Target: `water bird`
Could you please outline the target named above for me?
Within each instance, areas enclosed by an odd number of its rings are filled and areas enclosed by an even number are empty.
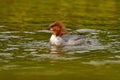
[[[56,21],[58,22],[55,22],[51,24],[46,28],[44,29],[47,30],[51,30],[52,32],[52,34],[50,40],[50,44],[53,46],[72,46],[81,45],[85,45],[89,43],[89,40],[87,40],[85,35],[78,34],[68,33],[68,32],[64,25],[61,21]]]

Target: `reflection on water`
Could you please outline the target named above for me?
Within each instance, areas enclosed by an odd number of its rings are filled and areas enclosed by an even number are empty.
[[[50,53],[55,54],[63,54],[63,47],[61,46],[59,47],[55,46],[51,46]]]
[[[35,61],[39,62],[44,61],[48,59],[55,60],[80,60],[84,57],[82,56],[83,52],[85,54],[89,53],[91,54],[95,52],[96,51],[106,52],[113,53],[118,53],[120,52],[119,47],[119,43],[117,39],[118,39],[119,35],[117,35],[105,31],[93,29],[79,29],[75,31],[78,33],[87,33],[86,35],[90,41],[92,43],[88,45],[72,46],[68,46],[62,47],[50,46],[49,41],[49,37],[45,38],[47,39],[42,39],[43,34],[49,33],[50,34],[51,32],[45,30],[29,31],[19,32],[21,31],[13,31],[5,30],[0,32],[0,63],[10,63],[15,60],[16,61],[22,60]],[[110,59],[112,58],[108,57],[108,60],[106,60],[102,61],[94,61],[91,57],[89,62],[81,62],[84,64],[98,65],[102,65],[111,63],[115,63],[119,64],[119,61],[113,60],[109,60]],[[20,65],[15,65],[9,66],[9,65],[6,67],[3,65],[5,69],[10,68],[17,67]],[[103,35],[103,33],[106,38],[101,37],[101,35]],[[4,28],[4,26],[1,26],[0,28]],[[39,37],[37,35],[42,38],[36,39]],[[119,55],[114,55],[117,56]],[[107,34],[109,33],[109,35]],[[97,57],[99,57],[98,55]]]

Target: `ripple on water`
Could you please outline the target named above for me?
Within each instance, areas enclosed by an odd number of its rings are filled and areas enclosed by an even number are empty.
[[[13,59],[13,54],[9,53],[0,53],[0,56],[2,60],[0,62],[7,62],[11,59]],[[7,60],[6,61],[6,59],[7,59]]]
[[[31,52],[38,50],[36,49],[24,49],[24,51],[28,51],[26,52],[31,51],[33,51]]]
[[[106,49],[112,45],[103,45],[98,42],[94,40],[93,40],[91,45],[87,45],[73,46],[68,46],[64,47],[65,51],[67,51],[68,54],[83,53],[90,52],[92,50],[101,50]]]
[[[5,35],[0,35],[0,39],[7,39],[14,38],[18,38],[18,39],[22,37],[23,36],[19,36],[9,35],[11,36]]]
[[[4,70],[8,70],[19,69],[25,69],[23,70],[28,69],[39,69],[40,68],[41,69],[45,67],[39,66],[28,66],[30,67],[19,65],[2,65],[4,66],[0,66],[0,71]]]
[[[5,70],[18,69],[16,68],[20,67],[20,65],[4,65],[0,67],[0,71]]]
[[[7,48],[3,50],[6,51],[10,51],[15,50],[19,50],[19,48],[13,48],[15,47],[11,48]]]
[[[0,28],[3,28],[7,26],[0,25]]]
[[[35,32],[25,31],[23,32],[26,34],[37,34]]]
[[[22,58],[24,59],[28,57],[28,56],[32,56],[31,59],[31,60],[35,60],[39,61],[47,59],[64,60],[74,60],[82,58],[80,57],[69,56],[71,57],[63,56],[58,55],[60,54],[49,54],[49,48],[50,50],[50,46],[48,40],[47,42],[44,40],[40,40],[38,41],[33,38],[27,38],[29,37],[24,38],[24,36],[15,36],[11,33],[19,33],[19,31],[8,31],[4,32],[1,32],[0,39],[1,40],[7,40],[11,38],[23,39],[23,41],[19,40],[18,40],[17,44],[12,44],[12,43],[7,45],[8,47],[9,48],[5,48],[4,51],[11,51],[9,52],[20,49],[17,47],[22,47],[23,51],[23,53],[18,55],[13,54],[9,53],[0,53],[0,56],[5,57],[10,59],[14,58],[11,56],[15,55],[16,58]],[[97,37],[100,37],[97,35],[96,36],[92,36],[89,40],[91,41],[91,45],[75,46],[65,46],[62,50],[65,54],[69,54],[82,53],[86,53],[91,51],[92,50],[99,50],[106,49],[112,45],[115,44],[119,44],[114,42],[117,40],[113,39],[115,40],[109,45],[103,45],[98,41]],[[100,65],[115,63],[119,63],[119,61],[116,61],[106,60],[104,61],[97,61],[83,62],[83,64]],[[80,32],[87,33],[85,32],[92,34],[97,34],[101,32],[102,32],[101,30],[91,29],[79,29],[75,31]],[[26,32],[23,32],[27,35],[32,34],[36,34],[36,32],[40,32],[51,33],[51,31],[43,30],[39,30],[35,32],[24,31]],[[50,53],[54,53],[56,52],[52,52],[52,48]],[[47,50],[48,52],[47,52],[48,54],[47,54],[43,53],[46,52]],[[5,61],[5,59],[3,60],[1,59],[0,61]],[[58,49],[58,53],[62,53],[59,51]],[[10,36],[8,35],[9,33],[10,35]],[[39,52],[41,51],[42,53]],[[110,35],[109,37],[111,37]],[[55,48],[54,50],[56,50]],[[120,52],[119,50],[118,52]],[[32,41],[29,41],[30,40]]]
[[[0,53],[0,56],[9,57],[13,56],[13,54],[9,53]]]
[[[33,41],[26,43],[21,43],[22,46],[26,48],[39,48],[48,47],[49,45],[49,43],[44,41],[45,40],[40,40],[42,41]]]
[[[51,33],[53,31],[47,30],[39,30],[35,32],[40,32]]]
[[[0,32],[2,34],[10,34],[15,33],[19,33],[19,31],[3,31],[5,32]]]
[[[120,64],[120,60],[105,60],[101,61],[95,61],[85,62],[81,62],[84,64],[88,64],[98,66],[108,64]]]
[[[15,48],[20,46],[22,45],[16,44],[9,44],[6,46],[10,47],[14,47]]]
[[[49,59],[60,60],[74,60],[82,58],[80,57],[67,57],[61,56],[58,54],[30,54],[35,57],[31,59],[34,60],[40,61],[45,59]]]
[[[114,56],[108,58],[115,59],[113,58],[120,59],[120,56],[118,55]]]
[[[76,32],[85,33],[89,33],[96,34],[102,32],[101,30],[91,29],[77,29]]]

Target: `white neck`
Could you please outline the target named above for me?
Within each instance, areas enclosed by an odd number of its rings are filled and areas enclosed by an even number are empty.
[[[50,39],[51,46],[52,45],[59,46],[64,45],[64,41],[60,36],[52,35]]]

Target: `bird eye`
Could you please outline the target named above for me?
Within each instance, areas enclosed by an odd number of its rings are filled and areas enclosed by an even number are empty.
[[[49,29],[52,30],[53,30],[53,28]]]

